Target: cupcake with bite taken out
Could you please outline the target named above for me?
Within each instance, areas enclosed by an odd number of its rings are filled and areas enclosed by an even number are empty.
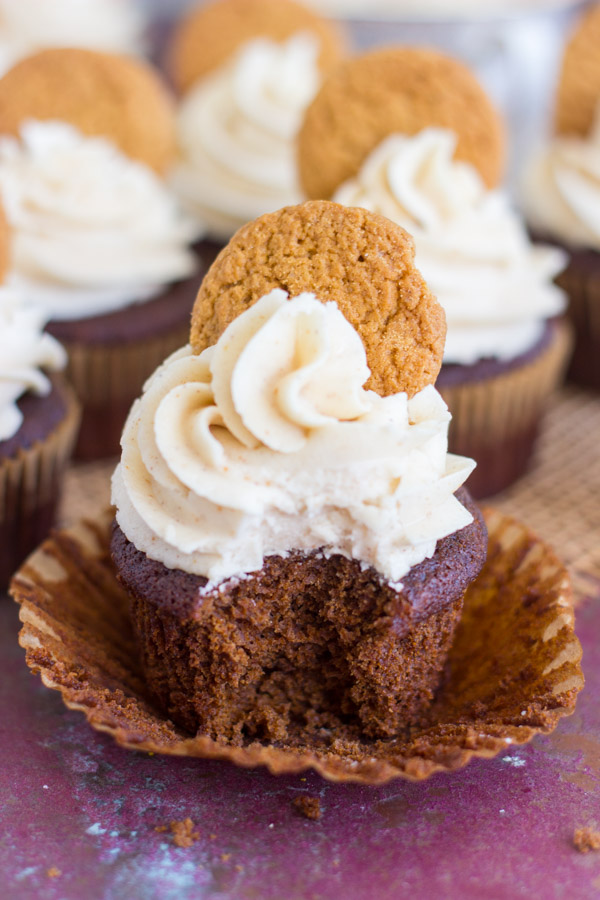
[[[77,451],[80,458],[93,459],[117,453],[120,433],[130,404],[157,363],[184,341],[198,278],[198,262],[190,247],[198,233],[196,225],[183,213],[163,177],[175,154],[173,100],[155,72],[148,65],[128,58],[82,50],[46,50],[21,62],[0,80],[0,190],[13,236],[11,283],[42,310],[50,331],[68,350],[68,374],[83,404],[83,419]]]
[[[475,463],[447,453],[448,410],[433,384],[441,363],[445,332],[444,313],[414,266],[413,244],[404,230],[379,215],[326,202],[311,202],[263,216],[240,230],[216,260],[202,284],[193,312],[191,342],[159,367],[132,408],[122,437],[122,456],[112,481],[116,518],[111,548],[118,578],[129,593],[131,614],[148,686],[167,714],[190,734],[205,734],[230,746],[256,740],[293,742],[309,733],[321,741],[323,752],[360,734],[386,738],[418,720],[439,685],[466,588],[480,570],[486,555],[486,532],[479,512],[462,486]]]
[[[486,496],[506,488],[527,469],[548,395],[560,379],[570,341],[561,317],[565,298],[552,281],[565,265],[565,255],[554,248],[533,246],[519,217],[499,187],[504,157],[504,130],[498,114],[471,72],[463,65],[435,51],[400,47],[373,51],[343,64],[328,78],[308,110],[299,137],[299,164],[303,186],[310,197],[327,197],[351,207],[362,207],[384,215],[409,230],[415,242],[417,265],[446,313],[448,331],[443,364],[437,384],[453,415],[450,431],[450,449],[475,458],[479,465],[468,484],[475,496]]]
[[[45,331],[43,314],[29,303],[26,297],[2,282],[0,288],[0,590],[5,589],[10,577],[24,559],[47,535],[54,521],[63,476],[75,439],[79,422],[79,408],[72,391],[63,376],[66,360],[65,350]],[[6,275],[9,259],[9,233],[3,213],[0,217],[0,282]]]
[[[302,200],[296,165],[295,138],[305,110],[319,88],[324,73],[341,57],[343,45],[336,28],[293,0],[218,0],[193,8],[176,29],[168,51],[168,67],[175,83],[183,94],[178,113],[179,160],[173,171],[173,184],[184,205],[206,226],[209,238],[200,248],[205,260],[212,260],[216,253],[241,225],[267,212]]]
[[[527,166],[522,184],[522,201],[528,222],[536,238],[554,243],[570,255],[569,264],[557,280],[568,296],[568,315],[575,329],[575,346],[568,372],[569,377],[580,385],[600,389],[600,54],[600,3],[589,8],[579,22],[566,47],[561,71],[555,115],[556,135],[544,145]]]

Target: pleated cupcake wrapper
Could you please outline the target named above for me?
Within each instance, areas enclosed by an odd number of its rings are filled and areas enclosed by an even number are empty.
[[[82,403],[95,407],[122,407],[124,403],[131,403],[141,392],[144,382],[164,360],[169,355],[189,342],[189,322],[185,324],[155,338],[115,344],[91,344],[76,342],[63,342],[69,357],[67,375]]]
[[[83,712],[92,728],[108,733],[125,748],[180,756],[225,759],[243,767],[266,766],[273,774],[298,773],[311,768],[329,780],[382,784],[396,777],[419,781],[439,771],[453,772],[467,764],[472,757],[490,757],[552,730],[563,716],[571,714],[583,682],[580,645],[574,632],[574,617],[569,576],[550,548],[517,521],[492,510],[486,511],[490,547],[485,567],[465,595],[464,611],[450,650],[448,679],[417,727],[385,740],[373,740],[358,734],[354,740],[334,740],[328,745],[310,733],[290,747],[252,740],[238,747],[218,742],[203,735],[190,736],[178,729],[150,698],[142,673],[128,613],[128,598],[116,579],[109,552],[111,513],[54,534],[23,565],[11,583],[12,594],[21,607],[21,640],[30,669],[40,674],[45,685],[59,691],[67,707]]]
[[[537,356],[523,365],[481,380],[439,388],[452,414],[449,435],[450,446],[456,444],[463,447],[471,442],[493,444],[531,430],[539,420],[550,395],[562,380],[572,345],[571,329],[565,321],[559,321],[556,325],[549,345]]]
[[[597,344],[600,353],[600,254],[598,254],[598,272],[590,272],[583,269],[573,261],[557,280],[560,286],[567,294],[569,298],[569,309],[568,313],[575,327],[577,333],[583,335],[592,342]]]
[[[66,387],[67,411],[65,417],[49,435],[29,448],[20,450],[14,457],[8,458],[0,462],[0,526],[9,525],[19,516],[33,514],[39,509],[54,501],[71,454],[76,437],[80,419],[80,407],[71,388]]]

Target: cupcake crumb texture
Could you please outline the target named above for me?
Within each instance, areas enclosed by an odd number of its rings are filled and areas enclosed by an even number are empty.
[[[304,817],[310,820],[318,821],[322,815],[322,811],[320,801],[318,797],[302,795],[293,800],[292,803],[297,812]]]
[[[575,830],[573,838],[574,848],[581,853],[587,853],[591,851],[600,851],[600,830],[596,830],[589,827],[583,827]]]

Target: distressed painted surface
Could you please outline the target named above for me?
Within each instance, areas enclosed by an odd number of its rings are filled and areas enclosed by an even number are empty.
[[[563,721],[555,733],[492,761],[477,761],[462,772],[417,785],[395,782],[383,788],[329,785],[316,776],[275,778],[262,771],[240,771],[224,763],[162,758],[128,752],[91,730],[80,714],[66,710],[57,694],[46,689],[26,668],[17,640],[17,608],[7,600],[0,603],[0,641],[3,670],[0,692],[2,839],[0,847],[0,870],[14,900],[92,900],[106,898],[178,900],[285,900],[343,898],[347,900],[390,900],[401,896],[459,898],[600,898],[600,853],[578,854],[571,845],[576,826],[600,827],[600,591],[578,611],[578,632],[583,645],[587,683],[574,716]],[[154,828],[191,816],[201,836],[189,849],[175,848],[169,832],[157,833]],[[324,816],[318,823],[304,819],[293,809],[292,800],[303,792],[320,798]]]

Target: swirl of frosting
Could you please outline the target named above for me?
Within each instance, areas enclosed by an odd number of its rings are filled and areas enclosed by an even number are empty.
[[[319,87],[318,46],[316,39],[308,33],[298,33],[282,44],[263,38],[248,42],[230,62],[194,87],[182,102],[178,117],[178,130],[181,158],[172,175],[175,189],[214,236],[227,239],[244,223],[283,206],[301,202],[302,196],[298,181],[295,154],[295,140],[304,112]]]
[[[18,399],[29,390],[41,396],[49,393],[51,385],[43,369],[53,371],[65,368],[66,354],[62,346],[52,337],[43,331],[45,320],[43,314],[39,309],[25,304],[14,289],[2,286],[0,290],[0,441],[9,440],[19,429],[24,418],[17,405]]]
[[[594,127],[587,137],[556,137],[534,158],[528,167],[523,182],[523,203],[529,222],[533,228],[552,235],[572,246],[589,248],[600,251],[600,102],[597,108]]]
[[[113,477],[113,498],[120,527],[137,548],[165,565],[206,577],[211,584],[261,569],[265,557],[295,550],[342,554],[374,567],[390,583],[397,584],[410,568],[433,554],[438,540],[470,523],[471,516],[453,495],[474,468],[473,461],[447,454],[448,409],[432,385],[408,401],[406,393],[383,398],[361,387],[369,375],[364,348],[359,336],[334,303],[322,304],[310,293],[289,300],[284,290],[273,290],[236,319],[212,347],[195,356],[187,346],[170,357],[146,384],[143,396],[133,406],[122,436],[122,459]]]
[[[166,284],[192,274],[196,265],[189,246],[198,230],[181,211],[175,199],[161,180],[147,167],[126,157],[108,139],[84,137],[77,129],[64,123],[28,121],[21,127],[21,140],[8,137],[0,138],[0,190],[8,220],[13,232],[13,281],[53,319],[79,319],[115,310],[152,297]]]
[[[49,0],[0,0],[0,73],[4,73],[22,58],[40,50],[51,47],[81,47],[118,53],[141,53],[144,48],[143,34],[144,22],[139,10],[131,0]]]
[[[553,248],[532,245],[521,221],[502,192],[487,190],[473,165],[453,159],[457,140],[451,132],[431,127],[412,137],[397,135],[385,139],[365,161],[359,175],[341,186],[333,199],[347,206],[360,206],[382,214],[406,228],[415,239],[416,264],[447,313],[447,335],[444,362],[469,365],[483,358],[511,359],[528,350],[541,336],[545,320],[563,311],[564,295],[552,282],[567,262],[564,253]]]

